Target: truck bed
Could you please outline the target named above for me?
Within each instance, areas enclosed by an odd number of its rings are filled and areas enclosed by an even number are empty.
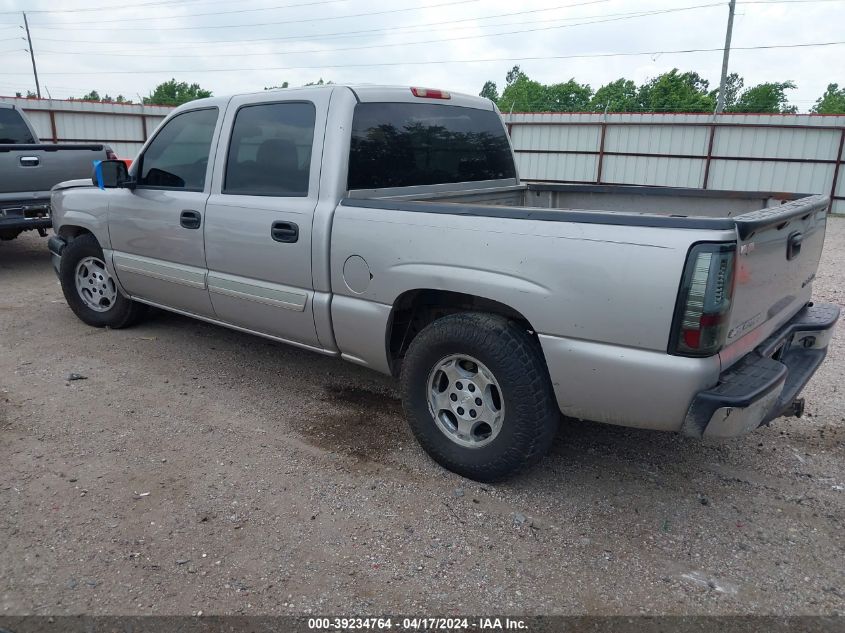
[[[352,191],[349,198],[367,198],[490,206],[520,207],[569,211],[584,211],[660,215],[696,218],[724,218],[737,216],[808,197],[812,194],[760,192],[745,192],[647,186],[530,183],[489,189],[469,189],[463,192],[449,191],[433,191],[434,187],[427,187],[425,192],[396,194],[386,190],[379,192]]]
[[[502,231],[496,221],[527,220],[525,233],[546,234],[543,223],[565,223],[591,225],[590,242],[627,240],[652,247],[684,250],[698,242],[734,242],[737,255],[737,273],[726,345],[720,356],[724,370],[798,312],[811,299],[811,288],[823,244],[829,198],[818,195],[712,191],[655,187],[531,184],[459,191],[433,188],[412,192],[385,191],[351,192],[341,205],[377,209],[476,217],[482,221],[476,225],[483,231]],[[585,230],[571,232],[572,239],[585,239]],[[696,233],[685,238],[678,234],[690,229]],[[593,256],[585,252],[581,258]],[[578,267],[574,261],[568,268]]]
[[[531,183],[494,188],[455,190],[456,185],[421,188],[419,192],[399,192],[386,190],[372,192],[352,191],[344,202],[348,206],[367,206],[403,208],[410,211],[523,219],[674,228],[738,230],[741,239],[746,239],[754,233],[787,220],[823,210],[829,206],[829,198],[820,195],[762,192],[744,192],[641,186],[613,185],[547,184]]]

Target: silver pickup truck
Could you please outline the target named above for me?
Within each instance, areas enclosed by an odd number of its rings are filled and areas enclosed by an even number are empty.
[[[15,238],[24,230],[38,230],[43,237],[51,225],[50,212],[50,191],[55,184],[71,178],[80,178],[90,174],[93,161],[97,160],[112,159],[116,157],[110,148],[101,144],[41,144],[32,126],[23,111],[11,104],[0,103],[0,240],[10,240]]]
[[[500,480],[539,460],[553,440],[561,415],[703,437],[728,437],[748,432],[782,415],[801,415],[800,391],[823,360],[839,311],[836,306],[812,304],[811,291],[824,239],[829,199],[635,187],[521,185],[506,132],[496,107],[486,99],[419,88],[327,86],[199,100],[180,107],[160,125],[129,170],[119,161],[104,162],[91,180],[62,183],[52,195],[56,235],[48,241],[66,300],[78,317],[92,326],[126,327],[138,318],[147,304],[330,355],[399,377],[407,420],[424,449],[443,466],[476,480]]]

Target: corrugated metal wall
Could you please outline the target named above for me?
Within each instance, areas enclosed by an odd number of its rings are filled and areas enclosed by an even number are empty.
[[[10,98],[2,97],[2,101],[15,104],[26,112],[42,142],[51,143],[101,142],[110,145],[120,157],[134,158],[148,136],[171,111],[171,107],[111,104],[91,102],[42,99]]]
[[[793,115],[617,114],[515,113],[505,116],[516,153],[521,178],[537,181],[670,186],[712,189],[826,194],[833,197],[833,212],[845,213],[845,116]]]

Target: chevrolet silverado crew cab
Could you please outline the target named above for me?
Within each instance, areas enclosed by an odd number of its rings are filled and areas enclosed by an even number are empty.
[[[140,317],[146,304],[333,356],[399,377],[406,417],[420,444],[440,465],[481,481],[502,479],[539,460],[553,440],[561,415],[702,437],[738,436],[780,416],[800,414],[800,392],[824,358],[839,311],[836,306],[812,303],[811,290],[823,244],[829,199],[821,196],[793,197],[640,187],[555,186],[520,183],[504,123],[492,102],[480,98],[418,88],[332,85],[199,100],[178,107],[159,127],[128,170],[119,160],[99,163],[91,180],[60,183],[51,195],[56,233],[48,242],[66,300],[77,316],[90,326],[126,327]]]
[[[116,157],[111,149],[101,144],[41,144],[25,113],[13,105],[0,103],[0,240],[12,240],[25,230],[37,230],[43,237],[51,225],[50,212],[50,191],[55,184],[71,178],[80,178],[90,174],[93,161]]]

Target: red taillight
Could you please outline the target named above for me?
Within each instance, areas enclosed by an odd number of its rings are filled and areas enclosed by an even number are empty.
[[[734,285],[734,273],[735,245],[706,243],[694,246],[688,255],[678,299],[669,353],[691,356],[709,356],[717,353],[724,344]]]
[[[106,158],[109,160],[113,160],[118,158],[116,154],[110,147],[106,147]]]
[[[450,93],[442,90],[428,89],[429,88],[412,87],[411,91],[413,95],[420,98],[443,99],[447,100],[452,98],[451,97]]]

